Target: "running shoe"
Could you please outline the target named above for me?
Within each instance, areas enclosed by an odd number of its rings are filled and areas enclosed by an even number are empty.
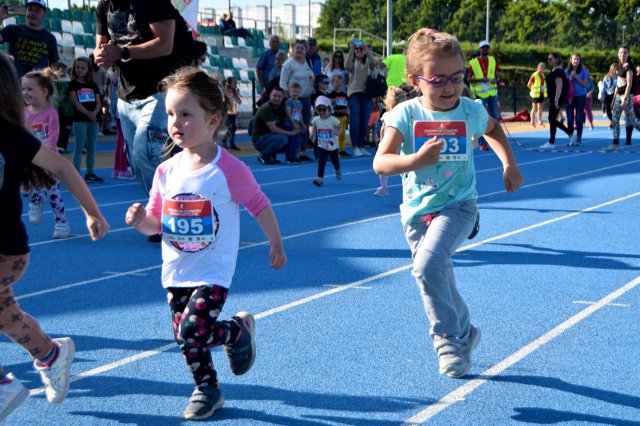
[[[188,405],[183,413],[183,417],[188,420],[202,420],[210,417],[223,406],[224,402],[220,387],[219,385],[210,385],[202,384],[195,387]]]
[[[57,356],[51,365],[46,366],[35,360],[34,365],[35,369],[39,372],[46,389],[46,394],[47,400],[51,403],[61,403],[65,398],[69,390],[70,378],[70,370],[75,352],[75,346],[73,340],[69,337],[63,337],[65,338],[53,339],[53,344],[57,345],[58,352]]]
[[[29,390],[17,379],[10,373],[7,376],[7,382],[0,384],[0,422],[2,421],[22,403],[29,395]]]
[[[231,372],[235,375],[242,375],[250,370],[255,360],[256,353],[256,349],[254,336],[255,332],[255,319],[250,313],[244,312],[238,312],[236,316],[232,317],[232,321],[236,322],[242,330],[242,334],[240,340],[233,344],[225,344],[224,348],[228,358]]]

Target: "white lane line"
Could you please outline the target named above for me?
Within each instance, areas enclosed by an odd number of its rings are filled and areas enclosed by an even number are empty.
[[[413,264],[408,264],[388,271],[322,292],[298,300],[254,315],[256,319],[264,318],[343,291],[410,269]],[[523,228],[465,246],[459,249],[458,253],[504,238],[575,216],[580,213],[590,211],[640,195],[640,191],[639,192],[584,209],[580,212],[568,214],[559,218]],[[83,378],[90,377],[160,353],[175,347],[174,342],[163,346],[128,357],[123,359],[85,372],[72,377],[72,382]],[[614,299],[608,300],[608,296],[584,311],[601,308],[602,301],[606,299],[605,305]],[[453,395],[448,404],[444,409],[462,398],[467,394]],[[32,395],[44,392],[42,387],[31,391]],[[297,236],[308,234],[316,231],[311,231],[297,234]],[[106,280],[112,277],[105,277],[97,280]],[[377,220],[376,217],[365,221]],[[268,243],[266,241],[255,245]],[[395,216],[395,215],[386,215],[386,217]],[[158,268],[159,266],[144,269]],[[441,404],[444,399],[436,404]],[[475,387],[467,392],[473,391]],[[419,414],[426,412],[429,408]],[[338,226],[348,226],[344,224]],[[640,282],[640,277],[636,281]]]
[[[574,301],[571,303],[578,304],[592,305],[596,303],[598,302],[590,301]],[[623,307],[628,307],[632,306],[629,304],[615,303],[611,303],[606,306]]]
[[[640,284],[640,276],[636,278],[570,318],[492,367],[481,373],[478,378],[470,380],[424,410],[407,420],[403,425],[414,425],[423,424],[458,401],[465,398],[472,392],[492,378],[500,374],[529,355],[542,347],[580,322],[636,287]]]

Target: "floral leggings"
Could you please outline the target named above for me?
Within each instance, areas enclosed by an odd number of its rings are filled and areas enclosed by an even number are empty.
[[[194,288],[178,288],[172,287],[167,289],[167,295],[173,321],[173,330],[175,338],[184,356],[186,362],[193,376],[196,385],[204,384],[217,385],[217,375],[211,357],[210,348],[236,341],[240,332],[239,326],[233,321],[217,321],[227,297],[228,289],[215,285]]]
[[[55,219],[55,223],[66,223],[67,221],[65,214],[65,209],[64,202],[60,193],[59,184],[57,183],[50,187],[46,187],[41,190],[39,189],[34,189],[28,194],[26,196],[32,204],[43,205],[45,200],[42,194],[43,192],[48,200],[53,211]]]
[[[50,337],[43,332],[36,320],[26,313],[22,311],[15,297],[12,287],[26,272],[29,261],[29,254],[11,256],[0,254],[0,333],[4,334],[28,351],[34,359],[43,357],[51,350],[53,344]]]
[[[624,106],[621,102],[621,95],[616,95],[614,99],[612,111],[612,120],[613,140],[619,140],[620,132],[620,120],[622,112],[625,112],[627,127],[634,127],[640,131],[640,123],[635,114],[633,106],[633,95],[626,96]]]

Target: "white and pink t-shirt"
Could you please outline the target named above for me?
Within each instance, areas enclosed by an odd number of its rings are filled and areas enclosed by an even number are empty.
[[[235,270],[240,238],[240,204],[244,205],[248,212],[254,216],[272,204],[262,191],[248,167],[225,150],[220,149],[212,162],[199,170],[191,171],[180,166],[181,152],[163,163],[156,170],[148,204],[146,208],[162,225],[163,238],[162,245],[162,287],[194,287],[213,284],[229,288]]]
[[[33,135],[40,140],[42,144],[46,146],[53,151],[57,153],[57,145],[59,134],[59,127],[58,114],[54,107],[48,107],[45,111],[38,113],[31,113],[28,108],[24,108],[24,114],[26,127],[30,130]]]

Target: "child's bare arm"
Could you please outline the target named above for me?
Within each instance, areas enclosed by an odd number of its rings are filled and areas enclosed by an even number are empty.
[[[136,203],[130,206],[126,214],[125,219],[126,223],[144,234],[149,235],[158,234],[161,230],[160,224],[158,221],[152,214],[148,213],[143,205],[139,203]]]
[[[270,253],[269,251],[270,266],[275,269],[279,269],[286,264],[287,260],[283,247],[283,244],[278,224],[275,214],[271,206],[269,206],[258,213],[255,218],[270,243]]]
[[[513,152],[502,128],[498,122],[494,118],[490,117],[485,134],[485,138],[502,163],[503,165],[503,179],[507,192],[513,192],[517,190],[522,186],[524,179],[518,168],[516,160]]]
[[[400,131],[393,127],[387,127],[384,136],[380,142],[378,149],[374,158],[373,168],[376,173],[383,175],[395,175],[437,164],[439,160],[439,157],[443,142],[434,137],[428,141],[415,153],[407,155],[399,155],[398,152],[404,139],[404,137]]]

